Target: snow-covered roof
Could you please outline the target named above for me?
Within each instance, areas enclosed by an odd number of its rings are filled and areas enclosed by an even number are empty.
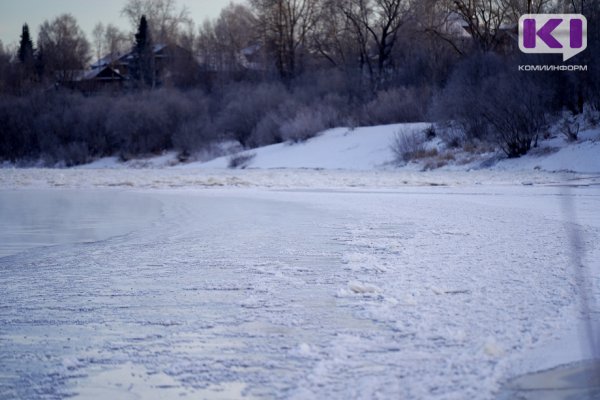
[[[74,82],[78,82],[97,79],[113,79],[117,78],[124,79],[124,77],[116,70],[108,66],[104,66],[90,70],[79,70],[67,71],[62,74],[70,77],[70,81]],[[108,70],[112,76],[110,78],[100,77],[101,74]]]
[[[251,56],[255,54],[261,49],[261,45],[257,44],[255,44],[247,47],[241,50],[241,53],[246,56]]]
[[[169,46],[166,44],[155,44],[153,47],[153,52],[156,53],[160,52],[161,51],[167,47]]]
[[[104,67],[111,64],[113,62],[124,56],[119,52],[116,53],[108,54],[90,65],[91,69],[95,69]]]
[[[131,49],[130,51],[123,54],[117,53],[107,55],[93,63],[90,67],[93,69],[101,68],[107,66],[116,61],[120,63],[125,64],[133,59],[133,53],[134,49]],[[166,44],[154,44],[152,50],[154,54],[159,53],[169,46]]]

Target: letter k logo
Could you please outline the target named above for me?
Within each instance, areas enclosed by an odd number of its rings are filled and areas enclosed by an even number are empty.
[[[562,23],[562,19],[553,18],[548,20],[540,29],[536,31],[536,19],[525,19],[523,22],[524,38],[524,48],[536,48],[536,37],[539,37],[550,49],[562,49],[563,47],[559,41],[552,35],[553,31]]]

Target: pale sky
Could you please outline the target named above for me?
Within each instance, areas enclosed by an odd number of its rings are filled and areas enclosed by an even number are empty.
[[[71,13],[77,20],[82,29],[86,32],[89,41],[91,38],[91,32],[98,21],[105,24],[112,23],[127,31],[131,31],[126,19],[120,16],[120,11],[127,0],[0,0],[0,39],[5,46],[18,44],[23,23],[28,23],[35,43],[39,26],[46,19],[50,20],[63,13]],[[221,9],[231,2],[231,0],[176,0],[179,6],[186,6],[189,10],[194,21],[198,26],[207,18],[213,18],[218,16]]]

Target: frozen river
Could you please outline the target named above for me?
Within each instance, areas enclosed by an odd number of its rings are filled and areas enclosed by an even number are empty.
[[[141,227],[148,225],[158,218],[160,210],[160,202],[145,196],[113,191],[85,191],[65,190],[57,191],[33,190],[0,190],[0,219],[2,226],[0,233],[0,258],[41,247],[72,244],[77,243],[96,242],[112,237],[126,234]]]
[[[581,321],[578,300],[580,285],[569,265],[569,219],[561,210],[559,188],[506,186],[477,188],[417,188],[374,192],[276,191],[254,189],[121,191],[109,190],[1,190],[0,283],[0,398],[224,398],[493,398],[505,381],[520,374],[586,358],[570,329]],[[596,244],[600,238],[600,190],[583,187],[572,192],[586,249],[583,260],[592,267],[600,255]],[[560,342],[563,354],[548,349]]]

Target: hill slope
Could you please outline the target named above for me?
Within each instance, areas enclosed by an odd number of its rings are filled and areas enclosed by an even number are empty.
[[[326,131],[320,135],[305,142],[292,144],[288,143],[282,143],[259,148],[245,153],[256,155],[249,163],[248,168],[295,168],[368,170],[381,168],[390,165],[394,158],[390,146],[393,140],[395,133],[401,130],[418,132],[424,129],[429,124],[419,123],[417,124],[401,124],[350,129],[346,128],[337,128]],[[204,163],[193,163],[186,166],[192,168],[228,168],[230,157],[226,156]]]
[[[355,129],[341,128],[331,129],[305,142],[299,143],[282,143],[246,151],[238,154],[248,155],[250,159],[242,165],[246,168],[267,169],[287,168],[292,169],[332,169],[355,170],[375,170],[395,168],[393,152],[391,146],[396,133],[408,134],[422,131],[429,125],[425,123],[416,123],[357,128]],[[498,152],[482,152],[468,153],[461,149],[447,150],[439,139],[426,143],[426,147],[438,149],[439,155],[431,159],[409,164],[403,167],[412,170],[420,170],[425,168],[428,161],[435,165],[443,165],[444,169],[461,170],[481,169],[518,170],[570,171],[585,173],[600,173],[600,128],[581,132],[579,141],[575,143],[567,143],[563,136],[557,135],[547,140],[540,141],[539,147],[534,149],[526,156],[516,159],[507,159]],[[207,162],[197,162],[179,166],[183,168],[221,169],[229,167],[232,156],[223,156]]]

